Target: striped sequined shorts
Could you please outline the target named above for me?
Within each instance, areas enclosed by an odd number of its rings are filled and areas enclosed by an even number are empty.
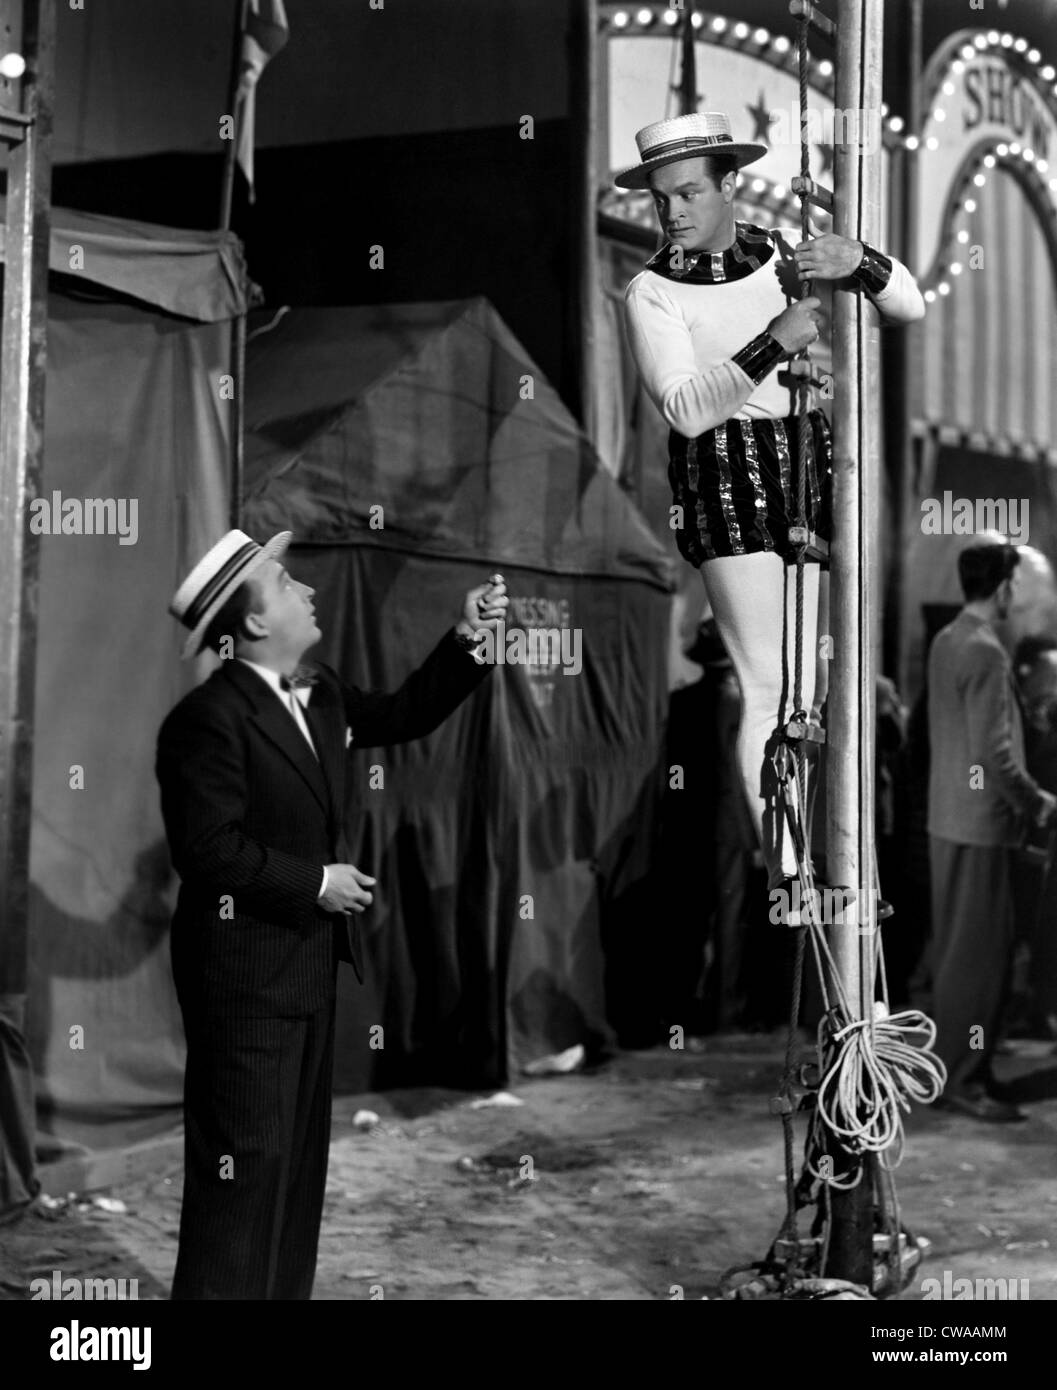
[[[716,557],[771,551],[788,560],[793,558],[787,532],[796,515],[799,444],[799,417],[792,415],[783,419],[733,419],[691,440],[672,431],[669,437],[669,476],[674,502],[681,510],[672,521],[681,555],[696,567]],[[831,540],[831,441],[828,420],[820,409],[808,414],[809,440],[805,513],[809,528],[825,541]]]

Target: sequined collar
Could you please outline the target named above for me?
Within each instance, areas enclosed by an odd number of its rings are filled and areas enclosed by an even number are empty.
[[[647,263],[646,268],[668,279],[697,284],[721,284],[739,280],[752,274],[773,257],[775,249],[769,233],[763,229],[748,223],[736,222],[735,227],[735,242],[730,248],[718,253],[700,252],[688,254],[667,242]]]

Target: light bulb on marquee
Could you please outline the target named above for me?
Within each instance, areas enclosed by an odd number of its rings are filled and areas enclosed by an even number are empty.
[[[768,44],[770,40],[770,34],[768,30],[762,27],[756,29],[753,36],[756,43],[762,45]]]
[[[1002,35],[1001,42],[1001,46],[1008,49],[1013,46],[1014,40],[1013,35],[1007,33]]]
[[[943,122],[946,118],[946,113],[944,109],[941,108],[937,108],[932,112],[933,118],[936,122]]]
[[[775,184],[772,191],[775,198],[780,201],[785,199],[787,195],[787,191],[784,185],[780,184]]]
[[[1015,156],[1021,154],[1021,146],[1018,142],[1010,142],[1009,151],[1011,155]]]
[[[1030,63],[1037,65],[1041,59],[1041,54],[1038,49],[1032,48],[1027,54],[1027,58]]]
[[[21,54],[10,52],[0,57],[0,76],[9,80],[21,78],[26,70],[26,63],[24,58]]]
[[[1053,81],[1057,74],[1057,70],[1051,65],[1047,65],[1040,69],[1039,77],[1044,81]]]
[[[983,174],[977,173],[973,178],[973,184],[978,188],[984,187],[986,183],[986,179]]]
[[[1000,157],[1005,158],[1009,153],[1009,149],[1008,145],[1004,143],[1001,143],[996,146],[996,154]]]
[[[901,133],[904,128],[904,122],[902,117],[898,116],[893,116],[889,121],[889,129],[896,134]]]
[[[949,97],[955,95],[956,90],[954,82],[946,81],[942,87],[942,92]]]
[[[1035,159],[1035,152],[1031,149],[1024,149],[1022,153],[1023,158],[1026,162],[1033,163]]]
[[[745,22],[740,22],[735,25],[734,32],[734,37],[743,42],[749,36],[750,30],[749,26]]]
[[[757,178],[752,181],[751,188],[753,192],[758,195],[763,194],[766,189],[766,185],[763,180]]]
[[[945,296],[949,294],[951,287],[949,283],[943,280],[938,286],[938,294]]]
[[[773,45],[777,52],[784,54],[789,52],[791,48],[791,41],[784,35],[776,35],[773,41]]]
[[[926,141],[926,149],[929,151],[936,151],[939,147],[939,142],[937,138],[933,136],[928,138]]]
[[[969,214],[975,213],[977,209],[977,202],[971,198],[966,200],[963,206],[964,211]]]
[[[700,28],[703,23],[703,18],[700,14],[695,12],[692,17],[692,24],[694,28]]]
[[[917,136],[911,135],[906,138],[904,143],[907,150],[916,151],[919,147],[920,142]]]
[[[949,273],[953,276],[961,275],[963,268],[962,263],[954,262],[949,265]]]
[[[1041,174],[1048,172],[1048,162],[1044,159],[1040,159],[1035,162],[1035,169]]]
[[[679,21],[679,16],[676,11],[670,9],[665,11],[663,18],[663,22],[670,26],[677,24]]]
[[[654,14],[651,10],[643,8],[638,11],[636,18],[640,26],[647,27],[653,22]]]
[[[1022,37],[1018,37],[1013,45],[1016,52],[1021,54],[1025,53],[1028,47],[1028,41]]]
[[[989,154],[984,157],[983,162],[984,167],[988,169],[994,169],[996,161],[994,155]]]
[[[720,16],[715,16],[711,22],[711,27],[715,33],[724,33],[728,25],[726,19]]]
[[[831,76],[834,70],[833,64],[829,59],[824,59],[818,63],[818,71],[824,76]]]
[[[615,28],[621,29],[627,26],[630,17],[623,11],[617,11],[612,18],[612,23]]]
[[[924,298],[927,303],[933,303],[936,299],[936,295],[935,291],[931,289],[927,289],[924,294]]]
[[[987,31],[986,38],[987,45],[997,45],[1000,41],[1000,33],[996,30]]]
[[[957,240],[960,244],[964,245],[968,243],[970,238],[969,232],[963,228],[957,235]]]

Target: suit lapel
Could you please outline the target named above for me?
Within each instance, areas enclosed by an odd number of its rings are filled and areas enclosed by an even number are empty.
[[[330,790],[319,763],[306,742],[291,713],[286,710],[277,696],[255,672],[235,658],[224,662],[221,670],[248,698],[253,708],[250,719],[260,733],[281,751],[300,775],[326,812],[330,812]],[[318,748],[321,758],[327,756],[322,748]]]
[[[312,690],[312,695],[305,709],[306,720],[320,756],[320,764],[329,795],[333,818],[340,828],[343,817],[344,777],[344,748],[340,746],[343,720],[328,717],[330,700],[328,691],[321,681]]]
[[[272,709],[263,704],[251,718],[265,736],[281,749],[304,779],[325,811],[329,811],[329,789],[320,764],[308,745],[290,713],[284,710],[279,700],[272,696]]]

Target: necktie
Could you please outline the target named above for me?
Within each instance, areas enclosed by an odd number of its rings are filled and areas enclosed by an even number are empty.
[[[302,705],[297,693],[297,687],[311,683],[305,681],[291,680],[285,676],[280,676],[280,683],[287,707],[299,729],[318,761],[318,755],[309,730]]]

